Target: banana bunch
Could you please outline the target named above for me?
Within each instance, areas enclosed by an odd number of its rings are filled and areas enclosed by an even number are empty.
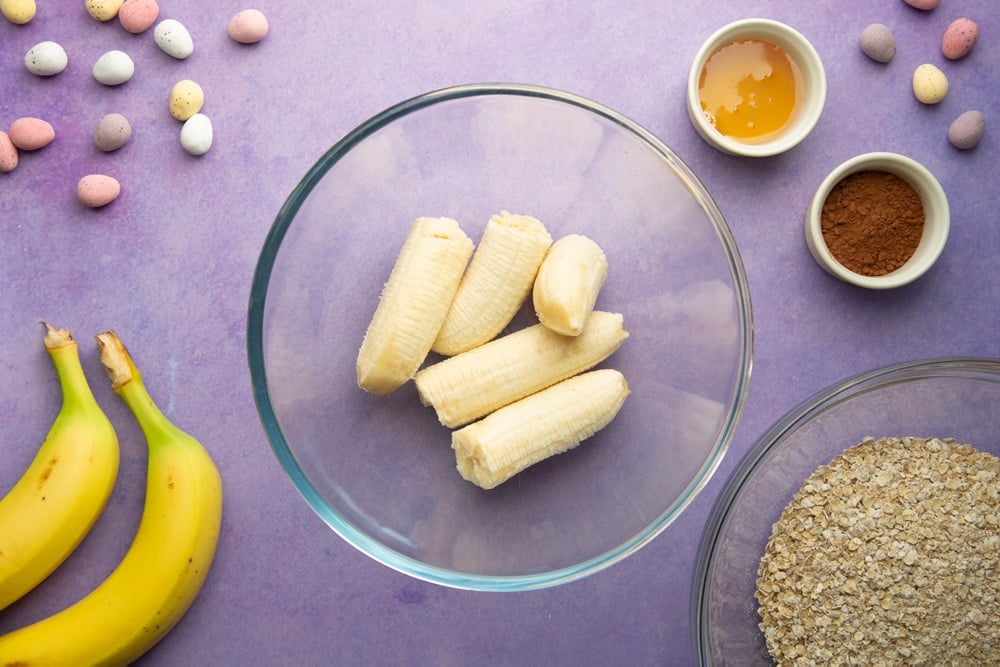
[[[495,487],[535,463],[572,448],[612,422],[630,391],[622,373],[612,370],[588,371],[614,353],[628,337],[622,314],[593,310],[607,276],[607,258],[597,242],[576,233],[555,241],[537,218],[503,212],[490,218],[475,249],[456,221],[446,218],[418,218],[411,226],[359,350],[357,362],[358,385],[375,394],[387,394],[413,379],[421,402],[434,409],[441,424],[452,429],[452,447],[461,476],[486,490]],[[538,324],[500,335],[531,295]],[[423,366],[431,350],[447,358]],[[428,241],[425,224],[435,220],[434,241]]]
[[[184,615],[201,589],[213,560],[221,524],[222,486],[216,466],[201,444],[169,421],[152,400],[128,351],[113,331],[96,336],[101,358],[114,390],[136,417],[149,449],[145,506],[138,530],[129,549],[114,571],[86,597],[52,616],[0,636],[0,665],[121,665],[131,663],[155,645]],[[0,503],[0,571],[5,595],[9,583],[35,580],[54,558],[50,554],[63,550],[72,539],[54,530],[45,536],[23,526],[29,522],[39,526],[40,498],[19,488],[43,488],[47,511],[82,520],[102,505],[115,480],[118,452],[114,432],[92,398],[68,332],[50,329],[45,342],[60,374],[65,404],[35,462],[22,479]],[[88,473],[97,487],[81,487],[77,479]],[[47,555],[36,564],[29,556],[36,553]],[[102,452],[100,456],[85,457],[87,451]],[[50,440],[64,447],[55,453]],[[76,470],[74,474],[60,472],[63,467]],[[73,453],[75,447],[84,449],[84,453]],[[103,469],[100,474],[88,468]]]

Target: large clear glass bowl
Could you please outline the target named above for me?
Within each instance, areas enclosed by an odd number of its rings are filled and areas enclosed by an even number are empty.
[[[308,172],[277,215],[262,251],[253,281],[248,320],[248,350],[254,397],[275,454],[306,501],[337,534],[374,559],[415,577],[455,587],[492,590],[532,589],[574,580],[615,563],[654,537],[676,518],[703,487],[724,455],[743,407],[751,362],[752,336],[750,304],[743,265],[723,216],[693,173],[656,137],[616,112],[577,96],[543,88],[517,85],[469,85],[430,93],[401,103],[372,118],[337,142]],[[475,241],[490,215],[503,210],[540,217],[555,238],[572,232],[588,235],[604,247],[611,268],[597,308],[622,312],[631,338],[604,364],[623,371],[633,392],[613,423],[579,448],[536,465],[491,492],[483,491],[459,477],[448,430],[420,402],[411,382],[389,396],[370,396],[356,386],[356,353],[410,222],[419,215],[455,217]],[[534,316],[527,305],[511,328],[529,324]]]
[[[782,419],[754,445],[729,478],[711,513],[697,556],[692,599],[692,628],[700,665],[773,665],[758,625],[757,603],[754,597],[758,565],[773,526],[794,494],[813,471],[867,436],[950,437],[1000,457],[1000,359],[978,358],[944,358],[903,363],[875,370],[844,381],[812,397]]]

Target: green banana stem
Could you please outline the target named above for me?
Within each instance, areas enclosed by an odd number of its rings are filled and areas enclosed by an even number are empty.
[[[87,409],[97,404],[87,380],[80,361],[77,344],[72,337],[69,329],[57,329],[47,322],[42,322],[46,329],[46,334],[44,338],[44,345],[54,364],[60,384],[64,409],[70,410]]]
[[[152,399],[145,386],[141,375],[125,345],[114,331],[108,331],[95,336],[100,353],[100,359],[112,384],[112,390],[120,396],[133,413],[151,448],[163,443],[180,441],[188,436],[165,416]]]

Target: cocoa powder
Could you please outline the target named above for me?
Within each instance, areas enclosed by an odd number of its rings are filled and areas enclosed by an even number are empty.
[[[824,240],[833,257],[849,270],[862,275],[873,276],[885,275],[902,266],[914,253],[922,236],[925,216],[920,196],[905,180],[893,174],[879,171],[864,171],[848,175],[833,188],[823,205],[821,215],[821,228]]]

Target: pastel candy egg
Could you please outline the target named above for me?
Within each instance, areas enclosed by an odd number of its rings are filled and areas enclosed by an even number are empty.
[[[14,120],[9,129],[8,135],[12,143],[19,149],[29,151],[41,149],[53,141],[55,137],[55,131],[51,124],[42,119],[33,117],[23,117]]]
[[[123,4],[123,0],[86,0],[86,10],[90,16],[99,21],[108,21],[116,17],[120,8]]]
[[[906,4],[917,9],[927,11],[934,9],[940,4],[940,0],[905,0]]]
[[[945,31],[942,40],[941,49],[944,56],[951,60],[957,60],[967,55],[973,48],[978,41],[979,29],[975,22],[967,18],[959,18],[952,22]]]
[[[256,43],[267,35],[269,27],[266,17],[262,12],[256,9],[247,9],[239,12],[232,17],[227,25],[227,33],[236,42],[247,44]]]
[[[36,13],[36,5],[35,0],[0,0],[0,11],[6,19],[15,24],[22,25],[31,21],[34,17]]]
[[[183,148],[192,155],[199,156],[207,152],[211,147],[213,140],[213,129],[211,121],[206,115],[198,113],[189,118],[182,127],[180,135],[180,140]]]
[[[113,86],[127,82],[134,75],[135,67],[133,61],[127,53],[119,50],[111,50],[100,56],[93,66],[92,72],[95,79],[104,85]]]
[[[6,132],[0,130],[0,172],[4,173],[13,171],[17,166],[19,159],[18,152],[16,147]]]
[[[159,15],[159,7],[156,0],[125,0],[118,13],[119,20],[123,28],[130,33],[139,34],[152,27]]]
[[[179,121],[186,121],[201,110],[204,102],[204,92],[196,82],[189,80],[180,80],[173,86],[170,96],[169,108],[172,116]]]
[[[886,63],[892,60],[896,52],[896,41],[892,32],[885,24],[875,23],[866,27],[863,31],[860,38],[860,47],[866,55],[877,62]]]
[[[85,206],[92,208],[98,208],[109,204],[119,196],[121,190],[120,183],[113,177],[101,174],[89,174],[79,180],[77,186],[77,199]]]
[[[30,48],[24,57],[25,66],[29,72],[38,76],[53,76],[65,70],[68,64],[68,57],[62,46],[53,41],[43,41]]]
[[[132,128],[126,117],[118,113],[110,113],[101,118],[94,131],[93,140],[95,147],[104,152],[110,152],[116,150],[129,141],[132,133]]]
[[[185,26],[175,19],[165,19],[156,25],[154,29],[154,40],[158,47],[170,56],[179,59],[185,59],[193,53],[194,49],[193,39]]]
[[[985,117],[980,111],[966,111],[953,121],[948,131],[948,138],[951,144],[957,148],[965,150],[975,147],[981,140],[985,130]]]
[[[944,73],[934,65],[925,63],[917,67],[913,74],[912,84],[914,93],[918,100],[925,104],[935,104],[943,100],[948,91],[948,80]]]

